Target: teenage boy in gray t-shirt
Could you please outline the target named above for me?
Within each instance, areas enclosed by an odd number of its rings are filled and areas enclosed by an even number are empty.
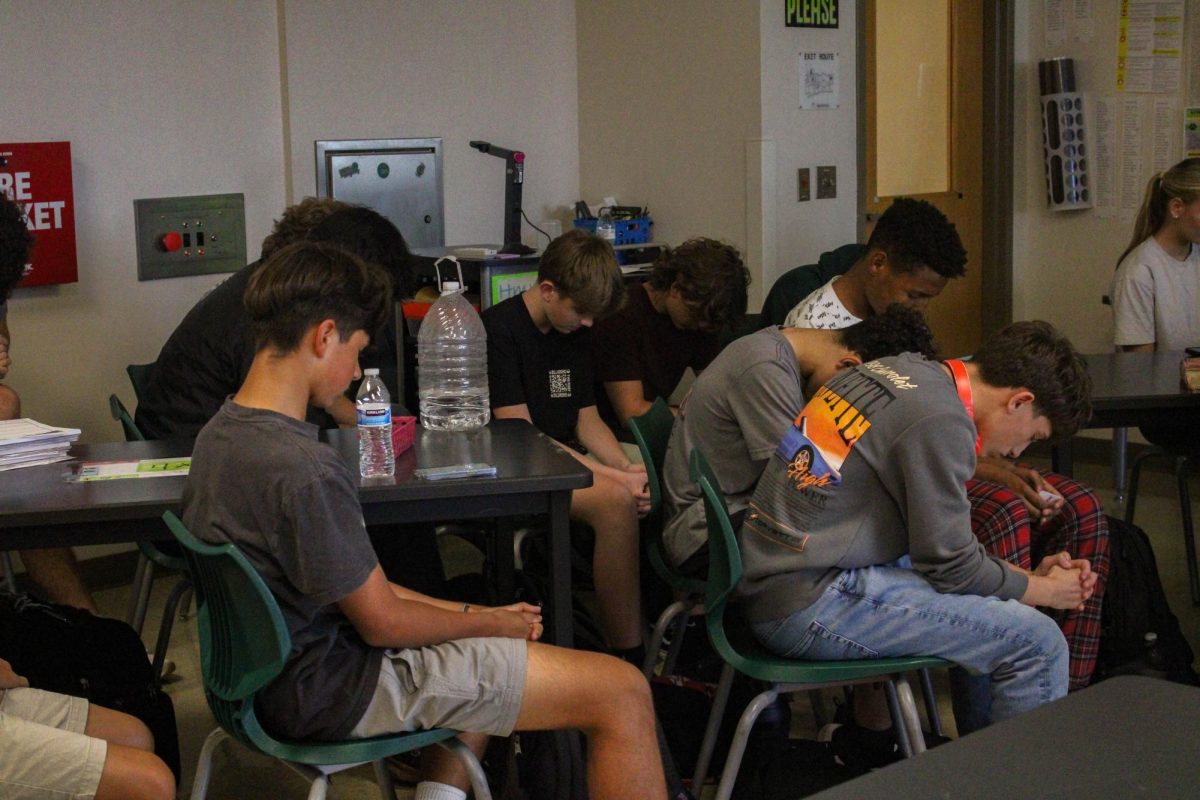
[[[356,738],[434,726],[456,728],[471,747],[482,749],[486,734],[506,735],[514,729],[580,728],[589,736],[589,789],[594,798],[665,797],[648,687],[635,668],[612,657],[538,644],[542,628],[538,608],[521,603],[501,608],[483,608],[431,598],[387,581],[369,546],[352,471],[303,419],[308,405],[324,406],[359,375],[358,356],[390,310],[390,282],[385,272],[329,244],[302,241],[277,251],[251,278],[244,301],[255,323],[256,355],[243,385],[198,436],[184,502],[184,522],[203,541],[236,544],[260,573],[281,606],[295,649],[281,676],[264,692],[261,714],[273,731],[289,737]],[[427,749],[416,800],[462,800],[468,783],[457,762],[439,748]]]
[[[987,554],[972,533],[965,484],[980,454],[1015,458],[1033,441],[1071,436],[1090,415],[1089,382],[1084,364],[1067,340],[1046,323],[1027,322],[1010,325],[983,345],[971,361],[930,362],[911,354],[873,361],[839,375],[812,397],[775,450],[752,498],[740,534],[745,570],[740,587],[744,611],[757,637],[774,652],[794,658],[832,660],[887,656],[932,655],[956,662],[973,674],[990,676],[992,719],[1005,719],[1065,695],[1068,681],[1066,642],[1053,621],[1032,607],[1077,608],[1091,595],[1097,580],[1088,563],[1063,552],[1046,558],[1032,573]]]

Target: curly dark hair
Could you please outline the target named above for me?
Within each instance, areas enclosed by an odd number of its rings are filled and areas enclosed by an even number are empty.
[[[359,329],[372,333],[382,327],[392,308],[392,290],[390,277],[383,268],[365,260],[332,243],[297,241],[278,249],[252,276],[243,297],[244,305],[252,318],[258,352],[269,347],[283,353],[295,351],[308,328],[326,319],[333,319],[342,342]]]
[[[924,265],[947,279],[964,276],[967,255],[955,227],[940,210],[926,201],[899,197],[879,218],[868,242],[868,248],[877,248],[886,253],[890,261],[898,271],[912,271]]]
[[[0,192],[0,302],[6,301],[24,274],[24,267],[28,263],[35,239],[26,224],[25,216],[20,206]]]
[[[1091,417],[1091,381],[1084,362],[1069,340],[1045,321],[1024,321],[1011,324],[990,338],[975,352],[973,359],[983,380],[993,387],[1024,388],[1033,393],[1035,414],[1047,417],[1052,427],[1052,439],[1059,440],[1071,438]]]
[[[313,227],[337,210],[348,208],[349,204],[330,198],[308,196],[285,209],[279,219],[275,220],[272,231],[263,241],[259,260],[264,261],[287,244],[303,239]]]
[[[900,304],[891,304],[883,315],[876,315],[839,331],[841,344],[858,355],[865,362],[906,352],[918,353],[927,359],[934,359],[936,351],[932,333],[923,314]]]
[[[312,226],[304,238],[311,241],[326,242],[337,245],[365,260],[383,267],[391,278],[396,298],[405,297],[412,285],[413,259],[403,236],[393,223],[375,210],[359,205],[340,204],[337,208]]]
[[[676,248],[665,248],[652,267],[648,282],[655,289],[663,291],[676,287],[683,300],[698,321],[715,330],[733,324],[745,314],[747,303],[747,289],[752,279],[737,249],[732,246],[710,238],[698,237],[687,240]]]

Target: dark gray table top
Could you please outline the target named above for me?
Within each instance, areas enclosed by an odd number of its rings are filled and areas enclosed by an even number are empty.
[[[1098,414],[1124,409],[1151,408],[1155,409],[1200,407],[1200,393],[1189,392],[1181,381],[1180,364],[1185,355],[1182,351],[1147,352],[1133,352],[1091,354],[1084,356],[1093,384],[1093,406]]]
[[[360,489],[360,499],[369,518],[373,508],[428,502],[432,513],[442,513],[459,500],[465,512],[485,498],[501,499],[585,487],[591,484],[591,473],[526,422],[517,420],[496,420],[481,430],[461,435],[417,430],[415,447],[398,456],[393,479],[374,479]],[[190,454],[191,442],[169,441],[78,444],[71,449],[76,461],[0,472],[0,547],[15,547],[15,535],[27,546],[30,533],[38,529],[57,529],[56,542],[68,537],[77,545],[162,536],[160,526],[144,534],[137,526],[178,508],[186,478],[180,477],[111,480],[82,483],[69,480],[73,469],[82,461],[124,460],[172,457]],[[425,481],[412,476],[418,466],[444,466],[466,461],[488,462],[497,466],[497,477]],[[355,430],[326,432],[325,437],[347,460],[357,476],[357,442]]]
[[[812,796],[813,800],[861,800],[865,798],[923,798],[985,800],[1072,798],[1127,800],[1131,798],[1187,798],[1200,796],[1200,689],[1142,677],[1113,678],[1028,713]]]

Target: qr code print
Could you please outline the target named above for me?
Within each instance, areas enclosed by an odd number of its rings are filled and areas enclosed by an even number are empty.
[[[549,385],[551,398],[567,398],[571,397],[571,370],[549,370]]]

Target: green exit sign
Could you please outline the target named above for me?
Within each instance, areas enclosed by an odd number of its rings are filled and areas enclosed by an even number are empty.
[[[785,0],[785,21],[787,27],[818,28],[837,28],[839,17],[839,0]]]

